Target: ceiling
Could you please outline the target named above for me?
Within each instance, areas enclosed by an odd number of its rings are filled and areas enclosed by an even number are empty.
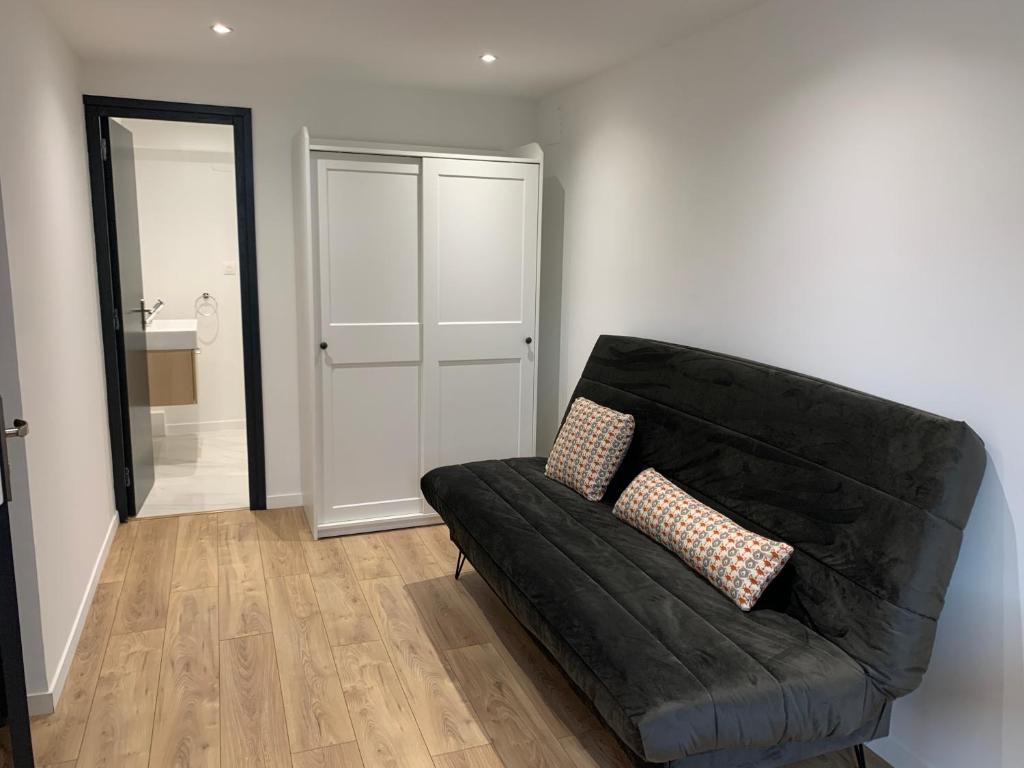
[[[173,0],[41,0],[78,54],[85,60],[137,62],[147,61],[306,65],[352,80],[539,96],[578,81],[762,1],[751,0]],[[236,30],[227,36],[216,36],[209,28],[217,20]],[[481,63],[478,56],[491,50],[500,58],[493,66]]]

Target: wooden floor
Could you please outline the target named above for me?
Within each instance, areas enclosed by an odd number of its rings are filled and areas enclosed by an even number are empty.
[[[469,565],[458,583],[451,578],[457,553],[443,526],[313,541],[300,509],[253,512],[245,510],[129,522],[118,529],[57,712],[32,722],[38,765],[86,768],[102,766],[294,768],[615,768],[628,764],[617,743]],[[850,753],[802,763],[805,768],[853,766]]]

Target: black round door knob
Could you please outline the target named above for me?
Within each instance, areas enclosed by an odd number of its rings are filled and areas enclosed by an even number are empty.
[[[525,338],[525,343],[529,345],[530,344],[532,344],[533,340],[533,338],[528,336],[528,337]]]
[[[328,347],[328,343],[325,341],[321,341],[319,345],[320,349],[325,351]]]

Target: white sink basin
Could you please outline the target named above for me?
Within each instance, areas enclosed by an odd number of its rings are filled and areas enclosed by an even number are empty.
[[[193,319],[166,319],[156,318],[146,329],[147,349],[151,351],[193,349],[198,347],[197,321]]]

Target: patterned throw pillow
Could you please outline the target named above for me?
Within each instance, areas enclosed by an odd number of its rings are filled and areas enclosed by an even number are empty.
[[[793,553],[793,547],[764,537],[743,528],[724,515],[698,501],[653,469],[646,469],[635,478],[620,496],[614,508],[615,515],[670,549],[731,599],[744,611],[749,611],[755,604],[768,584],[776,577]]]
[[[573,489],[590,501],[598,501],[603,497],[631,442],[635,426],[634,417],[599,405],[580,396],[573,402],[568,415],[557,437],[546,464],[545,475]]]

